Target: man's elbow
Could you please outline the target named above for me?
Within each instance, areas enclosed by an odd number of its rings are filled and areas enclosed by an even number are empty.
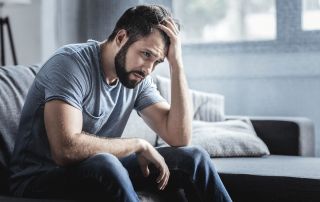
[[[172,147],[182,147],[189,146],[191,143],[191,141],[180,141],[178,142],[167,143]]]
[[[59,149],[59,151],[53,151],[52,154],[53,162],[54,160],[55,164],[61,167],[64,167],[69,165],[72,164],[72,161],[70,156],[66,150],[64,149]]]
[[[181,136],[177,136],[181,138],[175,138],[172,142],[171,140],[168,144],[173,147],[180,147],[189,146],[191,143],[191,131],[190,133],[185,133],[179,135]]]

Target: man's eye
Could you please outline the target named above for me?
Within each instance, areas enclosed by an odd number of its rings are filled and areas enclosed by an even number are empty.
[[[143,52],[143,55],[148,58],[152,55],[148,52]]]

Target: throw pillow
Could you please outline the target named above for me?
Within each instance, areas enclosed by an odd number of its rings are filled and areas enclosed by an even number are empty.
[[[220,122],[214,122],[194,121],[193,126],[192,145],[198,145],[203,147],[209,153],[211,157],[229,157],[252,156],[258,156],[269,155],[270,153],[265,143],[257,136],[249,119],[245,120],[239,120],[231,120]]]
[[[224,96],[219,94],[208,93],[194,90],[189,90],[190,94],[190,102],[192,103],[193,109],[193,119],[196,120],[208,121],[213,122],[222,121],[225,119],[224,108]],[[171,86],[170,79],[162,76],[156,75],[154,80],[155,80],[158,89],[161,95],[170,103],[171,101]]]

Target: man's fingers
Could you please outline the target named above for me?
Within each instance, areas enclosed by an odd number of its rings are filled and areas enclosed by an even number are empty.
[[[156,180],[157,183],[160,183],[162,180],[163,182],[163,180],[165,176],[165,170],[161,165],[158,169],[160,170],[160,174]]]
[[[169,171],[166,171],[166,172],[165,176],[161,182],[161,185],[160,183],[158,187],[160,190],[164,190],[167,185],[169,178]]]
[[[169,169],[168,172],[165,183],[163,189],[167,186],[169,180],[170,174]]]
[[[144,167],[143,172],[142,170],[144,177],[148,177],[150,173],[147,163]]]
[[[172,30],[166,26],[161,24],[159,24],[158,27],[166,33],[169,37],[170,38],[176,37],[174,36],[177,34],[175,34],[173,30]]]
[[[169,178],[170,173],[167,167],[165,166],[161,171],[160,169],[160,174],[158,178],[157,179],[157,183],[159,184],[158,186],[159,190],[163,190],[167,185]]]
[[[142,158],[144,159],[140,158],[139,161],[140,168],[142,172],[145,177],[149,176],[150,172],[148,167],[148,163],[146,159]]]
[[[174,18],[170,18],[167,20],[166,21],[169,27],[173,29],[176,35],[177,34],[179,33],[179,30],[176,24],[173,19]]]

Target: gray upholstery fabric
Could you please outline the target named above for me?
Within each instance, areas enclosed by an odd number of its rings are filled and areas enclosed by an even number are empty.
[[[263,176],[275,176],[290,177],[303,178],[316,179],[320,180],[320,158],[312,157],[298,157],[294,156],[274,155],[268,155],[270,156],[258,157],[253,157],[231,158],[213,158],[212,160],[216,167],[219,173],[238,174],[245,174]]]
[[[269,155],[270,153],[267,147],[263,141],[257,136],[249,119],[243,120],[232,120],[220,122],[212,122],[194,121],[193,124],[192,145],[197,145],[201,146],[209,153],[211,157],[229,157],[252,156],[258,156]]]
[[[14,142],[19,122],[20,115],[23,105],[26,94],[34,79],[35,75],[39,68],[36,66],[7,66],[5,67],[0,67],[0,132],[0,164],[6,167],[14,146]]]
[[[256,130],[260,137],[267,144],[269,149],[271,153],[276,154],[296,155],[303,156],[315,156],[315,130],[313,122],[309,119],[304,117],[249,117],[254,125]],[[238,118],[237,116],[232,118]]]
[[[190,94],[190,100],[193,106],[193,119],[196,120],[208,121],[213,122],[222,121],[225,119],[224,106],[224,96],[217,94],[207,93],[194,90],[189,90]],[[170,79],[157,75],[154,80],[155,80],[158,89],[161,95],[170,103],[171,99],[171,90]]]
[[[129,118],[128,122],[124,130],[122,137],[127,138],[138,137],[147,140],[150,144],[155,145],[156,143],[156,133],[151,129],[150,129],[140,116],[139,116],[135,110],[133,110]]]
[[[290,156],[273,155],[269,156],[256,158],[216,158],[212,160],[219,173],[222,180],[232,199],[238,202],[271,202],[282,202],[286,201],[291,202],[302,202],[306,201],[311,202],[318,202],[320,198],[320,158]]]

